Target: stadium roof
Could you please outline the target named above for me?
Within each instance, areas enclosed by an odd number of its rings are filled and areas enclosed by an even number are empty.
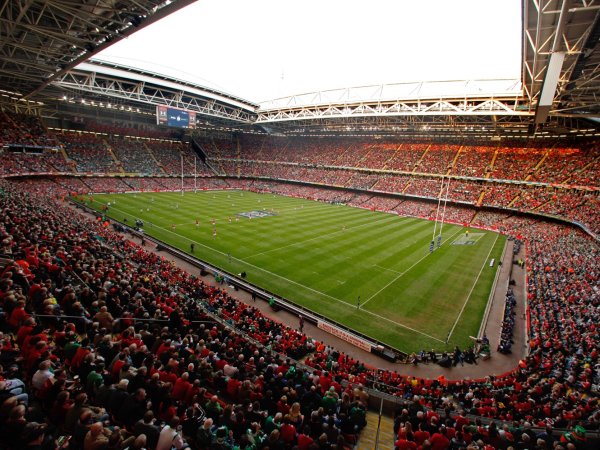
[[[3,1],[0,11],[0,21],[2,22],[0,46],[0,72],[3,90],[23,96],[32,97],[46,87],[58,76],[66,72],[95,54],[124,38],[193,2],[194,0],[138,0],[132,1],[118,0],[21,0],[19,1]]]
[[[522,74],[526,97],[536,108],[536,124],[544,123],[548,114],[580,115],[600,117],[600,49],[598,45],[600,37],[600,0],[524,0],[525,4],[523,39],[523,50],[524,56]]]
[[[490,80],[466,80],[435,82],[398,83],[319,91],[308,94],[288,96],[258,105],[214,87],[210,88],[144,70],[99,61],[80,65],[114,43],[190,4],[193,0],[144,0],[130,1],[108,0],[26,0],[3,2],[0,11],[0,19],[3,23],[0,45],[0,107],[57,116],[66,111],[86,115],[84,106],[95,103],[120,105],[140,114],[153,115],[155,104],[166,104],[195,110],[205,126],[252,127],[288,133],[353,130],[408,132],[434,130],[449,133],[475,132],[483,130],[496,135],[537,131],[552,134],[574,133],[583,129],[597,130],[600,113],[600,51],[597,46],[600,33],[600,0],[523,0],[522,79],[499,80],[491,92],[481,93],[491,84]],[[505,92],[497,92],[500,85]]]

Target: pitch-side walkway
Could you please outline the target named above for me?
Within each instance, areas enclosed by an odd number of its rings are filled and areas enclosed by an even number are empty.
[[[432,379],[443,375],[449,380],[454,380],[480,378],[489,375],[500,375],[515,368],[526,353],[525,316],[525,270],[512,262],[525,256],[523,250],[513,258],[513,241],[508,241],[508,246],[501,268],[501,272],[492,301],[485,331],[490,341],[492,352],[491,358],[476,365],[467,364],[463,367],[444,368],[436,364],[422,364],[416,365],[389,362],[371,353],[360,349],[326,332],[307,322],[304,325],[304,333],[312,338],[330,345],[368,365],[382,369],[393,370],[400,374]],[[516,319],[513,350],[511,355],[503,355],[496,352],[496,348],[499,341],[508,276],[512,267],[513,289],[517,298]],[[259,309],[265,315],[294,328],[298,328],[298,317],[286,311],[274,312],[265,300],[253,301],[250,294],[241,290],[237,290],[221,284],[220,288],[227,290],[232,296]],[[158,254],[169,257],[178,267],[199,276],[198,268],[168,253],[160,252]],[[201,276],[206,284],[217,285],[212,275]],[[156,252],[156,245],[147,241],[144,248],[149,251]],[[139,245],[141,240],[125,232],[125,236]],[[73,209],[81,214],[87,214],[78,209]],[[201,258],[201,250],[197,254]]]

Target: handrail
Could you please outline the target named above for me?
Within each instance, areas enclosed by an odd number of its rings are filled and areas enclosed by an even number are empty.
[[[383,398],[381,398],[380,403],[380,405],[378,417],[378,421],[376,433],[375,442],[375,449],[378,450],[380,431],[381,433],[381,418],[383,414]]]

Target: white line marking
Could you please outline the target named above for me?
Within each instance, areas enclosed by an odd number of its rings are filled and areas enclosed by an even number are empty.
[[[498,238],[499,234],[496,234],[496,237],[484,261],[477,277],[470,290],[454,323],[447,337],[447,341],[449,341],[452,334],[467,304],[481,274],[483,270],[488,264],[488,260]]]
[[[400,272],[375,264],[373,267],[375,267],[388,271],[398,274],[402,273]]]
[[[480,240],[486,233],[470,233],[469,238],[476,238],[475,240],[469,239],[474,244]],[[464,239],[463,238],[462,236],[456,239],[455,239],[451,245],[468,245],[466,244],[454,244]]]
[[[361,304],[361,306],[367,303],[376,296],[398,280],[413,268],[426,258],[432,254],[431,251],[424,256],[403,272],[399,272],[398,271],[399,275],[391,281],[370,297]],[[461,231],[460,227],[456,233],[442,242],[446,242],[451,239],[457,234]]]

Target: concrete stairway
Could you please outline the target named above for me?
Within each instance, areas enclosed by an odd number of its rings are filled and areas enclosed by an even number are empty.
[[[393,421],[390,417],[382,416],[380,426],[379,439],[376,447],[377,432],[377,428],[379,420],[378,414],[368,411],[367,414],[367,424],[361,432],[358,442],[354,448],[357,450],[391,450],[394,448]]]

